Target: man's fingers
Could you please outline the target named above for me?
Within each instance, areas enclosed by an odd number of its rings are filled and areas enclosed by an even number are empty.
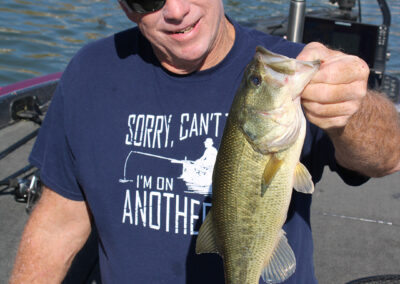
[[[348,121],[358,110],[367,92],[367,82],[369,73],[369,69],[366,63],[361,59],[355,56],[345,54],[341,52],[329,49],[318,43],[309,43],[303,50],[296,59],[308,61],[320,59],[321,63],[319,71],[315,74],[304,90],[301,96],[304,110],[306,117],[313,123],[323,129],[340,128],[346,125]]]
[[[306,114],[306,116],[309,121],[314,124],[319,126],[321,129],[326,130],[342,128],[342,127],[346,126],[347,122],[348,122],[349,118],[348,116],[332,117],[324,117],[322,118],[314,115],[310,113]]]
[[[368,77],[369,73],[369,69],[366,63],[361,59],[355,56],[348,55],[339,55],[323,62],[319,70],[313,77],[311,80],[312,83],[340,84],[352,83],[353,81],[362,80]]]
[[[362,98],[366,95],[367,87],[364,81],[358,81],[350,84],[333,85],[321,83],[312,83],[308,84],[301,95],[302,99],[316,102],[329,104],[330,103],[336,103],[353,100],[357,100]],[[314,94],[320,94],[317,96]]]
[[[352,116],[358,109],[361,101],[353,100],[340,103],[326,104],[321,104],[313,101],[303,100],[302,103],[306,114],[310,114],[314,117],[323,119],[324,118],[330,118]]]
[[[306,45],[302,52],[298,55],[297,59],[306,61],[321,60],[321,65],[319,70],[310,81],[313,83],[340,84],[351,83],[358,80],[365,80],[369,74],[369,67],[363,60],[355,56],[345,54],[341,52],[329,49],[319,43],[311,43]]]
[[[322,60],[322,61],[333,56],[336,56],[339,52],[326,48],[325,46],[320,43],[316,42],[312,42],[312,43],[307,44],[301,52],[296,59],[306,61]]]

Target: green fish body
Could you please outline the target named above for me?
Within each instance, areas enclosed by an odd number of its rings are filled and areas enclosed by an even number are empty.
[[[219,253],[223,259],[226,284],[257,284],[261,275],[266,283],[279,283],[290,277],[295,271],[296,262],[294,254],[287,241],[282,227],[286,219],[293,188],[304,193],[312,193],[314,188],[310,175],[307,170],[299,161],[306,130],[306,123],[300,104],[300,94],[318,68],[320,62],[303,62],[270,52],[261,47],[257,47],[256,54],[245,70],[243,79],[234,99],[224,131],[213,174],[213,194],[212,207],[200,229],[196,245],[196,253]]]

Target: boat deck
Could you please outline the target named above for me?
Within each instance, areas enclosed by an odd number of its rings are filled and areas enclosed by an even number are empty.
[[[0,187],[0,265],[0,283],[7,283],[10,275],[17,250],[19,241],[21,237],[23,229],[29,217],[28,211],[26,209],[27,203],[16,201],[14,192],[1,185]],[[68,284],[85,283],[90,284],[100,283],[97,259],[97,245],[94,240],[95,236],[91,235],[86,245],[82,250],[73,264],[63,283]],[[9,176],[28,165],[27,158],[35,140],[31,140],[26,144],[4,158],[0,162],[0,181]],[[26,135],[38,128],[34,123],[27,121],[22,121],[0,130],[0,152]]]

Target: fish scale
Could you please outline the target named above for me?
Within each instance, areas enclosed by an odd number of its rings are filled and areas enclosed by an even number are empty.
[[[288,243],[282,228],[286,218],[294,183],[302,192],[309,193],[314,189],[311,178],[304,166],[298,163],[305,135],[305,119],[302,113],[298,96],[316,68],[317,63],[304,63],[272,53],[262,48],[257,48],[256,55],[247,67],[241,84],[233,102],[225,127],[213,174],[213,188],[212,207],[199,231],[196,247],[197,253],[211,252],[220,254],[223,259],[226,284],[257,284],[261,274],[268,283],[279,283],[291,276],[295,268],[295,257]],[[308,76],[293,77],[304,73]]]

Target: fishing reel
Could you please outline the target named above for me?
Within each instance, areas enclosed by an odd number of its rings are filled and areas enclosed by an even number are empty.
[[[41,195],[42,191],[42,184],[40,180],[38,171],[35,171],[30,177],[10,179],[8,185],[10,188],[14,188],[14,199],[18,202],[26,203],[26,208],[27,214],[31,212],[34,206],[39,199]]]

